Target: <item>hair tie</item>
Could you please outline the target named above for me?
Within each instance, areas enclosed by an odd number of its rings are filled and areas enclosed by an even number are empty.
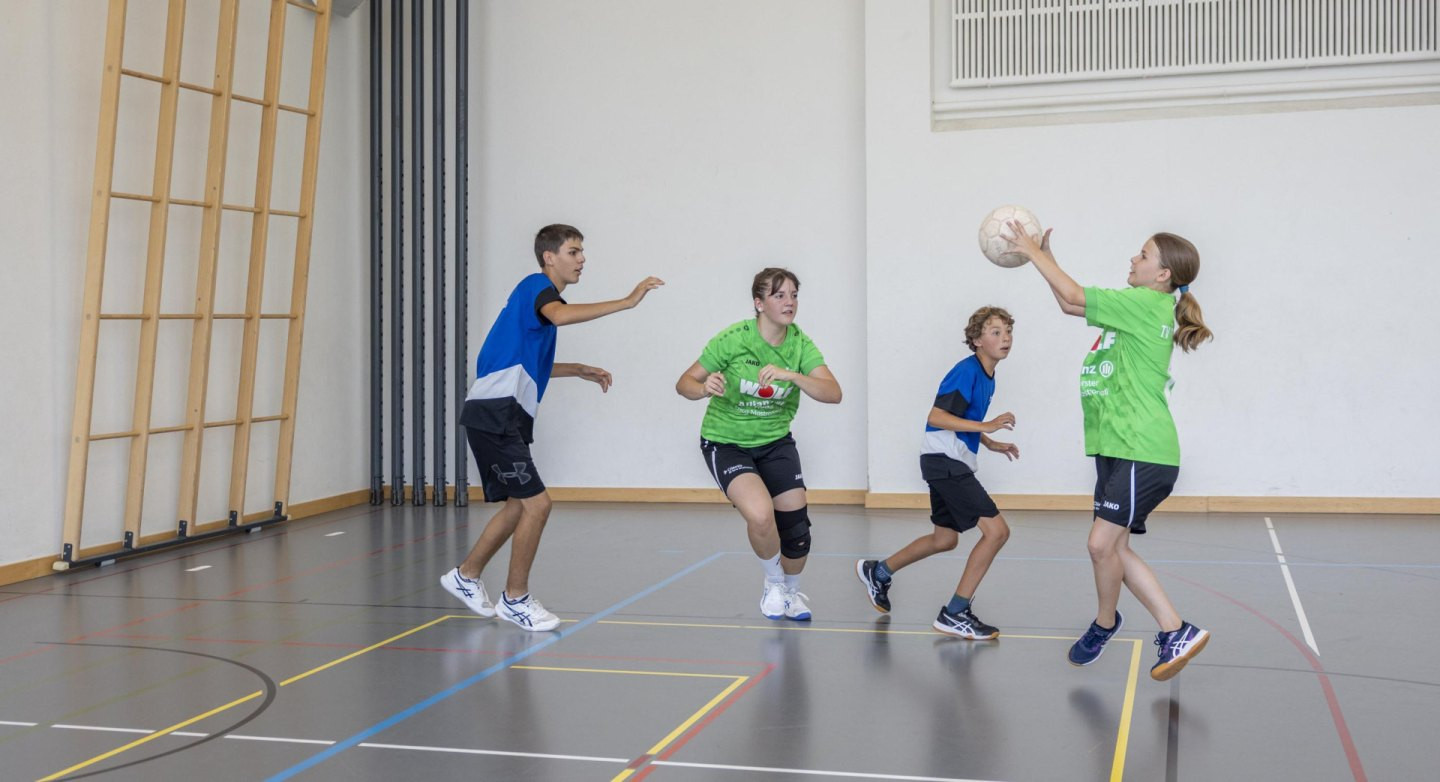
[[[1183,295],[1189,292],[1189,284],[1185,284],[1178,287],[1178,291]]]

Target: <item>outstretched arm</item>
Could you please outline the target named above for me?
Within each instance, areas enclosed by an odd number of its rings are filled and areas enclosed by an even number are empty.
[[[585,322],[637,306],[649,291],[663,285],[664,281],[652,276],[641,281],[629,295],[621,299],[593,303],[573,304],[560,301],[552,301],[542,306],[539,313],[556,326],[562,326]]]
[[[613,384],[613,379],[610,373],[604,369],[578,363],[554,363],[552,370],[551,377],[577,377],[600,384],[602,392],[608,392],[608,388]]]
[[[1006,237],[1017,253],[1027,256],[1049,285],[1062,311],[1070,315],[1083,316],[1085,311],[1085,290],[1059,266],[1049,248],[1049,240],[1051,231],[1047,229],[1040,242],[1036,241],[1026,233],[1018,221],[1012,221],[1007,224],[1015,238]]]
[[[807,375],[780,369],[772,365],[767,365],[759,371],[758,379],[761,385],[768,385],[771,381],[776,380],[793,383],[807,395],[819,402],[832,404],[839,403],[842,398],[842,389],[826,365],[817,366]]]

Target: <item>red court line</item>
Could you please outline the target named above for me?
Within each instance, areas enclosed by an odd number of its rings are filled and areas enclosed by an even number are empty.
[[[661,760],[668,760],[682,747],[758,682],[775,670],[775,664],[767,664],[764,669],[698,722],[688,731],[655,757]],[[648,765],[634,777],[634,782],[640,782],[658,766]],[[648,762],[649,758],[643,756],[636,761],[644,760]],[[629,768],[636,767],[633,763]]]
[[[1307,660],[1318,678],[1354,779],[1358,782],[1365,782],[1367,777],[1331,682],[1320,660],[1305,643],[1298,639],[1276,621],[1252,607],[1226,594],[1213,589],[1205,585],[1171,573],[1166,574],[1224,599],[1254,615],[1270,625],[1292,643]]]

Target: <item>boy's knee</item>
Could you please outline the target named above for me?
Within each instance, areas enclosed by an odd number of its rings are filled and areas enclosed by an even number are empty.
[[[959,534],[948,528],[937,528],[932,535],[932,545],[936,551],[942,552],[954,550],[957,546],[959,541]]]
[[[1008,540],[1010,536],[1010,529],[1002,518],[996,517],[993,524],[989,525],[989,530],[982,526],[981,530],[982,536],[992,541],[997,548],[1004,545]]]
[[[543,522],[547,519],[552,507],[552,501],[546,491],[535,496],[522,500],[522,513]]]

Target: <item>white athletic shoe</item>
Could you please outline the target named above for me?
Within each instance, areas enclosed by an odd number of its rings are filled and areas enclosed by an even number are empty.
[[[515,624],[528,631],[546,631],[555,629],[561,621],[547,610],[532,595],[528,594],[517,601],[513,601],[502,590],[502,600],[496,604],[496,611],[500,617]]]
[[[784,615],[790,619],[800,621],[808,621],[813,617],[805,601],[809,597],[795,589],[786,587],[783,591],[784,597]]]
[[[442,576],[440,582],[447,591],[463,602],[475,613],[483,617],[492,617],[496,615],[496,611],[489,599],[483,583],[478,579],[469,579],[462,576],[457,567]]]
[[[783,581],[771,581],[766,579],[760,603],[760,608],[763,615],[771,619],[782,619],[786,614],[786,605],[785,586]]]

